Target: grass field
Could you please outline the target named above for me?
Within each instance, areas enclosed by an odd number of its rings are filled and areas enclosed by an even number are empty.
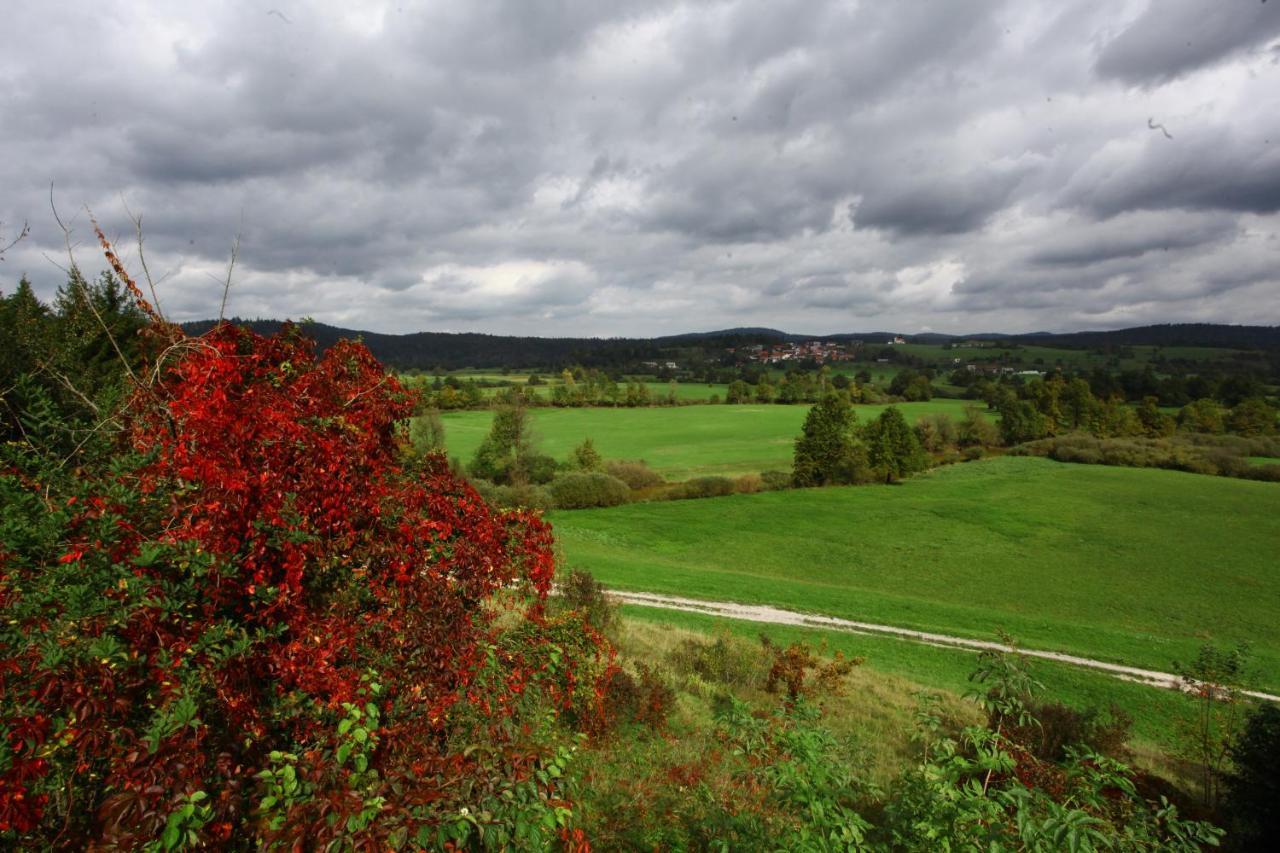
[[[794,443],[809,407],[804,405],[685,406],[626,409],[582,408],[532,410],[531,417],[542,451],[562,460],[586,437],[591,437],[598,451],[607,459],[643,459],[667,478],[677,480],[704,475],[735,475],[773,469],[790,470]],[[448,453],[469,461],[490,427],[492,411],[465,411],[442,414]],[[910,422],[928,413],[947,413],[958,419],[963,416],[965,400],[936,400],[898,406]],[[885,406],[856,406],[861,423],[878,416]]]
[[[978,664],[976,652],[918,644],[880,636],[871,636],[831,630],[771,625],[718,618],[705,615],[624,605],[622,612],[632,623],[648,623],[710,635],[722,631],[753,640],[764,634],[779,645],[800,641],[828,654],[840,651],[847,657],[864,657],[866,668],[926,687],[964,695],[974,687],[969,677]],[[1135,746],[1147,744],[1154,748],[1142,752],[1166,751],[1173,747],[1176,722],[1187,717],[1191,700],[1181,694],[1121,680],[1097,672],[1048,661],[1032,660],[1028,665],[1033,676],[1045,686],[1040,697],[1061,701],[1078,708],[1120,706],[1132,717]]]
[[[1165,670],[1177,659],[1189,660],[1204,641],[1252,643],[1260,688],[1280,691],[1280,489],[1273,484],[1155,470],[1069,465],[1034,458],[1008,457],[942,468],[896,487],[862,487],[788,491],[550,514],[568,566],[587,568],[609,586],[772,605],[985,639],[1002,627],[1028,645]]]

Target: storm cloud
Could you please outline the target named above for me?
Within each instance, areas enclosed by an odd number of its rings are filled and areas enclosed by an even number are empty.
[[[815,333],[877,329],[954,331],[1101,328],[1164,321],[1280,322],[1280,2],[1209,0],[869,2],[865,0],[562,0],[391,0],[353,4],[322,0],[167,3],[120,0],[60,4],[14,0],[0,15],[0,246],[28,221],[32,231],[0,263],[0,289],[8,292],[23,274],[50,297],[68,260],[49,195],[70,225],[77,263],[95,269],[87,207],[138,266],[128,210],[142,214],[148,260],[165,310],[178,321],[216,315],[231,244],[241,236],[229,311],[241,316],[302,317],[377,331],[462,330],[531,334],[645,335],[751,324]]]

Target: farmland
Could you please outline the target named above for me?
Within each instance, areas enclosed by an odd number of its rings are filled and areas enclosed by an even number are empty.
[[[601,454],[608,459],[642,459],[670,480],[706,475],[735,475],[773,469],[790,470],[794,443],[809,407],[801,405],[697,405],[675,407],[623,409],[583,408],[530,410],[541,450],[560,460],[585,438],[590,437]],[[470,459],[491,425],[492,411],[449,412],[442,415],[448,454],[466,460]],[[965,400],[938,400],[899,405],[909,422],[927,414],[946,413],[958,419],[964,415]],[[865,422],[877,416],[885,406],[868,405],[856,407],[860,421]]]
[[[793,491],[551,514],[567,565],[588,568],[607,584],[625,588],[758,603],[987,639],[1000,627],[1029,645],[1161,669],[1193,656],[1201,643],[1250,641],[1263,689],[1280,689],[1280,571],[1274,561],[1280,537],[1280,490],[1268,484],[1159,471],[1066,465],[1038,459],[1002,458],[941,469],[894,488],[841,488]]]

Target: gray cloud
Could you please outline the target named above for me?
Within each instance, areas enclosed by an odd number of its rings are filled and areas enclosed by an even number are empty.
[[[1280,305],[1264,295],[1280,284],[1280,66],[1275,63],[1276,3],[1025,2],[929,1],[909,5],[835,0],[584,0],[547,4],[500,0],[459,3],[312,0],[286,9],[287,25],[255,0],[182,4],[111,0],[56,9],[38,0],[15,0],[5,9],[5,33],[22,33],[0,52],[0,222],[32,222],[32,236],[6,253],[0,290],[27,272],[45,296],[57,288],[62,237],[48,212],[49,187],[75,228],[82,266],[95,265],[82,205],[129,243],[123,200],[144,218],[151,271],[162,276],[161,303],[179,320],[214,314],[229,247],[238,231],[243,239],[230,310],[245,316],[303,316],[379,331],[442,329],[555,334],[651,334],[727,325],[772,325],[801,331],[1031,329],[1201,319],[1280,323]]]
[[[1132,83],[1159,83],[1219,61],[1249,47],[1261,44],[1280,33],[1280,8],[1263,0],[1151,0],[1146,9],[1102,49],[1097,61],[1097,73]]]

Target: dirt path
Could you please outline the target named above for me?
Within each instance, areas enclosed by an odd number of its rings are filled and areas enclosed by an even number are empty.
[[[995,642],[969,639],[878,624],[786,610],[765,605],[751,605],[729,602],[700,600],[667,595],[610,590],[608,595],[625,604],[696,613],[719,617],[772,624],[831,629],[870,635],[890,636],[923,644],[976,651],[989,650],[1010,650],[1008,646]],[[1168,689],[1182,689],[1186,686],[1180,677],[1174,674],[1120,665],[1056,652],[1027,649],[1019,647],[1018,651],[1027,656],[1103,671],[1117,678]],[[1257,691],[1241,691],[1250,697],[1280,703],[1280,696]]]

